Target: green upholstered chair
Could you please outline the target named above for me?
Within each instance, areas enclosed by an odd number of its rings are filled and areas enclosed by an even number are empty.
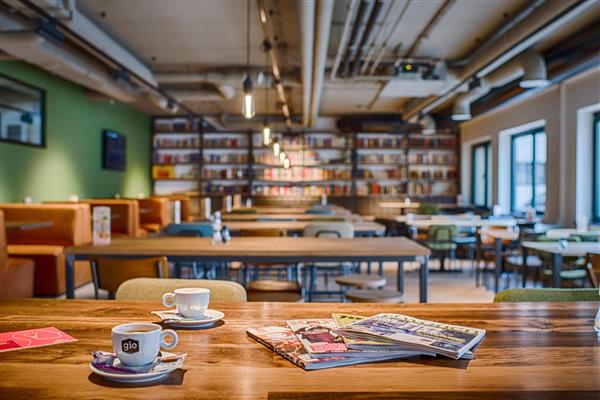
[[[565,285],[575,285],[575,282],[579,281],[580,287],[588,278],[588,273],[585,266],[585,258],[572,256],[570,257],[563,257],[561,273],[561,280],[565,281]],[[544,252],[539,252],[539,256],[543,263],[543,266],[541,270],[541,276],[544,281],[547,282],[552,278],[552,270],[551,268],[552,258],[551,254]],[[569,243],[577,243],[582,242],[580,238],[576,236],[572,236],[565,240]],[[556,242],[556,239],[548,238],[546,236],[542,236],[537,240],[544,242]]]
[[[428,231],[427,238],[425,242],[426,246],[432,251],[432,258],[438,258],[440,261],[440,270],[444,271],[444,266],[446,258],[450,258],[450,260],[454,260],[456,257],[456,251],[457,245],[455,241],[457,230],[455,225],[443,225],[431,225]]]
[[[494,302],[552,302],[575,301],[600,301],[600,295],[597,288],[591,289],[510,289],[499,292],[494,298]]]
[[[417,214],[424,215],[435,215],[439,214],[439,208],[437,204],[429,203],[421,203],[419,207],[417,213]]]

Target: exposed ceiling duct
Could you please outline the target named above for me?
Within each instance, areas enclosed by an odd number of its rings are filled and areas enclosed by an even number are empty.
[[[327,60],[327,52],[329,41],[330,31],[333,14],[334,2],[323,0],[318,0],[316,11],[316,24],[314,53],[313,76],[311,99],[311,105],[309,119],[309,126],[314,127],[317,119],[320,103]]]
[[[475,81],[478,84],[468,92],[460,94],[456,97],[453,110],[452,119],[456,121],[463,121],[471,118],[470,107],[471,103],[487,94],[491,89],[502,86],[522,77],[520,85],[527,88],[543,86],[548,83],[546,76],[546,66],[542,57],[538,54],[532,51],[528,51],[499,68],[488,75]]]
[[[341,37],[339,42],[337,51],[331,71],[330,76],[330,80],[335,80],[341,61],[343,55],[349,39],[348,36],[350,33],[350,28],[356,6],[359,2],[359,0],[350,0],[347,6],[347,10]]]
[[[38,66],[41,68],[75,82],[85,87],[102,93],[110,97],[123,102],[132,102],[136,100],[138,93],[132,93],[126,85],[121,84],[112,77],[106,69],[99,66],[94,60],[84,56],[66,47],[49,41],[32,31],[23,31],[21,32],[0,32],[0,49],[17,58]]]
[[[302,125],[309,125],[309,120],[311,105],[311,101],[313,69],[314,29],[315,4],[314,0],[305,0],[298,3],[299,8],[300,24],[301,42],[300,40],[302,63],[301,62],[302,99],[303,103],[302,112]]]
[[[363,50],[371,34],[377,20],[383,4],[383,0],[376,0],[372,8],[364,30],[363,31],[361,38],[355,52],[351,67],[351,75],[356,76],[360,67]]]

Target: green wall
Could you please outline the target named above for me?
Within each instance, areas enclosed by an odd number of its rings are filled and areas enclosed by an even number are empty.
[[[150,193],[150,117],[118,102],[91,101],[85,97],[83,88],[31,65],[17,61],[0,61],[0,73],[46,90],[46,149],[0,142],[0,202],[19,202],[26,196],[32,196],[35,202],[50,200],[66,200],[70,194],[78,194],[80,198],[99,197],[113,197],[115,193],[134,198],[138,192]],[[122,172],[102,169],[102,129],[110,129],[125,135],[127,139],[127,170]]]

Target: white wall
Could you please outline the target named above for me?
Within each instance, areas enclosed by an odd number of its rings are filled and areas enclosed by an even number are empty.
[[[462,164],[461,179],[463,194],[470,192],[470,145],[486,138],[492,140],[493,166],[492,176],[493,182],[493,191],[492,196],[494,203],[505,202],[508,195],[503,188],[507,186],[499,172],[506,173],[510,171],[510,157],[498,157],[499,149],[507,147],[502,138],[511,133],[514,128],[542,121],[546,129],[548,150],[547,161],[547,188],[546,221],[569,225],[574,225],[576,212],[577,162],[577,110],[600,103],[600,66],[565,81],[560,84],[549,87],[544,91],[486,113],[460,125],[462,149]]]

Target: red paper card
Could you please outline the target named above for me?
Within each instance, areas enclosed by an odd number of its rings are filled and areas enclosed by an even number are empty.
[[[47,327],[45,328],[8,332],[4,332],[0,333],[0,352],[51,345],[76,341],[76,339],[53,327]]]

